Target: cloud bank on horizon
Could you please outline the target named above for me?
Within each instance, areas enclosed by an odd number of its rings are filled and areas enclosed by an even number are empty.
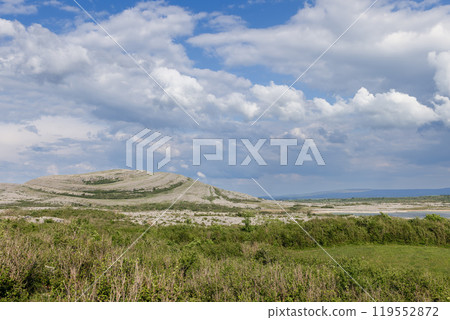
[[[127,9],[115,10],[105,6],[92,11],[103,27],[200,123],[199,127],[94,23],[70,1],[42,1],[7,0],[0,2],[0,182],[21,182],[44,174],[73,173],[125,167],[124,141],[145,126],[174,136],[173,159],[169,170],[194,177],[200,169],[192,166],[191,138],[285,138],[314,139],[327,163],[326,167],[306,166],[229,167],[224,163],[209,163],[201,168],[202,179],[225,188],[257,194],[252,177],[268,183],[273,194],[299,193],[342,188],[420,188],[447,187],[450,178],[450,6],[439,1],[380,1],[349,30],[325,56],[252,127],[252,123],[373,1],[318,0],[312,4],[305,1],[286,21],[263,27],[253,27],[237,9],[232,12],[183,6],[171,1],[129,2]],[[90,11],[90,1],[79,1]],[[258,11],[267,4],[258,3]],[[50,9],[54,16],[44,15]]]

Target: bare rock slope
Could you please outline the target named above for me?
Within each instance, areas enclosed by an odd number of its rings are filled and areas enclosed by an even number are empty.
[[[181,175],[170,173],[159,172],[152,175],[141,171],[119,169],[106,171],[74,175],[61,175],[41,177],[27,182],[22,185],[16,185],[0,184],[0,198],[3,203],[10,203],[27,201],[42,204],[70,205],[71,204],[109,206],[139,205],[149,203],[171,203],[184,193],[184,195],[178,200],[200,204],[213,204],[227,206],[251,207],[257,205],[260,199],[241,193],[223,190],[203,183]]]

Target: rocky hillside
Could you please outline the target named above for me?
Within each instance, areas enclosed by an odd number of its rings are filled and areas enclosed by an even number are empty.
[[[149,203],[170,203],[174,201],[193,184],[194,180],[178,174],[158,172],[152,175],[141,171],[119,169],[106,171],[74,175],[61,175],[41,177],[27,182],[23,185],[5,184],[0,184],[0,204],[4,204],[66,205],[75,204],[93,206],[116,206],[139,205]],[[184,195],[180,200],[198,204],[212,204],[225,206],[254,207],[262,200],[245,194],[220,189],[197,181]]]

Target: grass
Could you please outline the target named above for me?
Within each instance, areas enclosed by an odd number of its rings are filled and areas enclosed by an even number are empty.
[[[111,208],[126,211],[137,211],[164,210],[169,207],[173,210],[188,210],[196,212],[217,212],[232,213],[244,210],[239,208],[216,204],[210,203],[196,203],[185,201],[179,201],[173,205],[168,202],[159,202],[161,203],[149,202],[145,203],[136,205],[124,205]]]
[[[65,219],[65,223],[48,222],[40,224],[30,223],[22,219],[0,220],[0,301],[145,301],[366,301],[370,300],[349,277],[332,263],[294,223],[269,222],[264,225],[251,225],[248,220],[244,225],[226,226],[216,225],[205,227],[193,224],[152,227],[120,261],[82,297],[81,293],[148,227],[131,223],[124,215],[104,210],[66,209],[7,212],[10,215],[53,216]],[[444,264],[449,256],[450,222],[439,217],[430,216],[425,219],[402,220],[381,215],[373,217],[313,219],[300,224],[337,258],[347,271],[379,301],[450,301],[450,278]]]
[[[96,177],[98,178],[87,180],[83,180],[83,183],[87,185],[95,185],[110,184],[115,183],[121,181],[121,179],[119,178],[110,178]]]
[[[367,244],[363,246],[359,245],[353,245],[327,248],[327,251],[335,258],[341,261],[349,260],[353,257],[357,257],[376,267],[381,268],[386,266],[401,269],[406,269],[410,268],[422,272],[429,272],[435,274],[439,274],[444,275],[449,273],[450,249],[448,248],[424,246],[416,246],[394,245],[390,244],[386,245],[377,245]],[[321,262],[326,263],[329,259],[321,249],[310,249],[292,253],[297,256],[299,260],[304,259],[308,260],[312,259]]]
[[[34,207],[54,207],[59,206],[48,202],[40,202],[28,200],[18,200],[12,204],[8,203],[2,204],[0,204],[0,209],[14,209]]]

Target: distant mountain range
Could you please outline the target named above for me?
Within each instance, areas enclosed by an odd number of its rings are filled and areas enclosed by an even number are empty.
[[[439,189],[353,189],[329,191],[313,193],[309,194],[293,195],[279,196],[275,198],[279,200],[324,199],[339,199],[362,198],[384,198],[407,197],[432,196],[439,195],[450,195],[450,188],[443,188]]]

